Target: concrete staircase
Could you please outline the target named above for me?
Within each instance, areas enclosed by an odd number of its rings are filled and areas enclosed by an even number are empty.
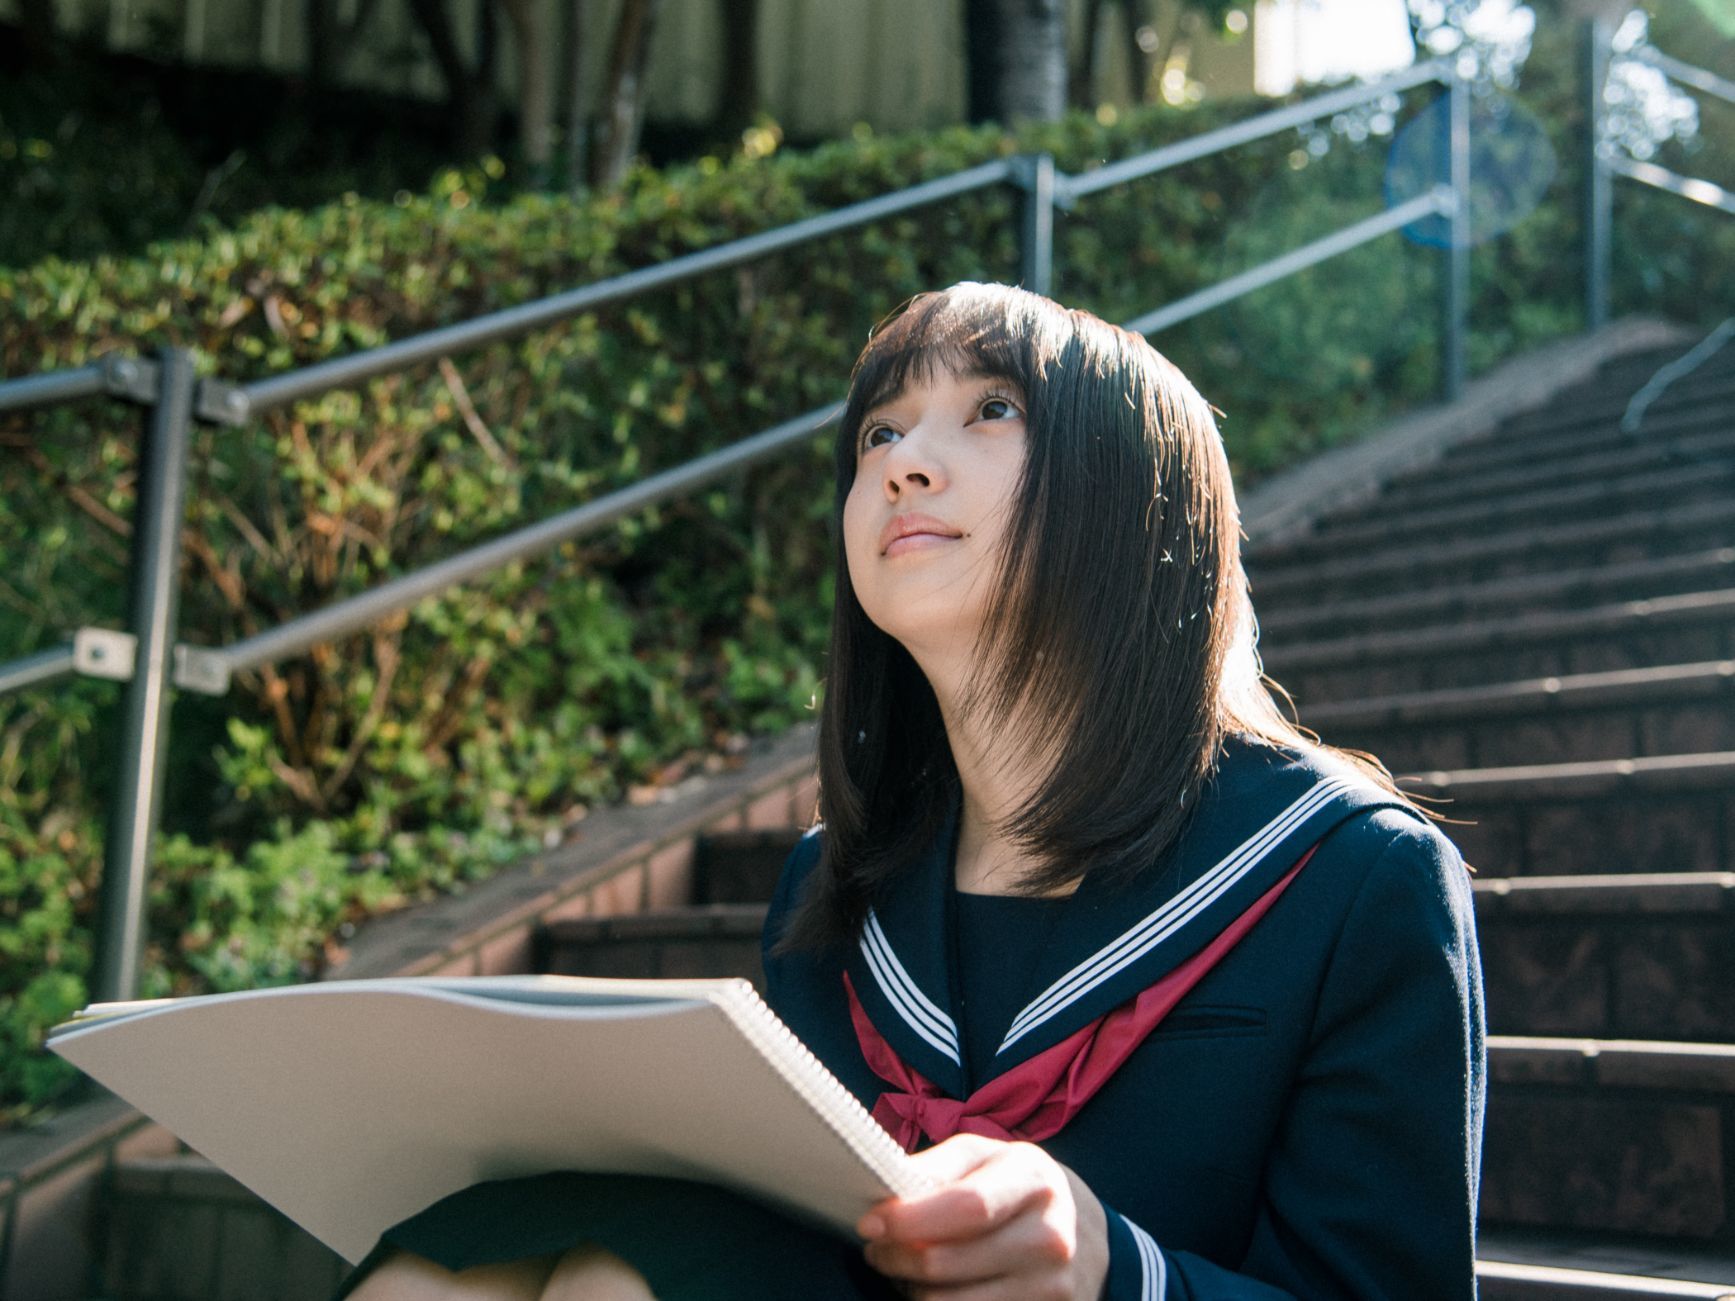
[[[1267,669],[1295,695],[1301,719],[1332,743],[1374,751],[1442,813],[1471,863],[1487,984],[1491,1081],[1482,1195],[1482,1295],[1493,1300],[1735,1296],[1735,355],[1723,357],[1674,385],[1633,435],[1618,429],[1629,396],[1678,351],[1624,357],[1558,400],[1389,483],[1375,499],[1317,521],[1308,535],[1250,553]],[[634,916],[557,922],[540,933],[536,959],[546,971],[603,975],[757,974],[756,935],[775,873],[798,830],[707,837],[696,856],[693,905]]]

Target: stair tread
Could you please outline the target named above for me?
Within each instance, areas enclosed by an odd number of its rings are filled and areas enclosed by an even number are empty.
[[[1261,610],[1260,625],[1263,636],[1297,635],[1313,627],[1354,622],[1383,622],[1420,618],[1441,621],[1449,618],[1488,614],[1520,603],[1541,600],[1549,607],[1559,608],[1610,595],[1610,590],[1637,584],[1666,584],[1670,581],[1713,579],[1710,585],[1698,580],[1698,587],[1712,586],[1735,572],[1735,547],[1717,547],[1686,553],[1671,554],[1570,571],[1550,571],[1508,575],[1482,581],[1394,591],[1370,597],[1310,603],[1291,607],[1277,600],[1270,611]],[[1671,595],[1661,587],[1647,586],[1644,596]]]
[[[1530,793],[1550,797],[1583,797],[1629,789],[1645,790],[1702,788],[1735,779],[1735,751],[1712,752],[1443,771],[1403,774],[1398,780],[1408,792],[1435,795],[1449,793],[1465,796],[1503,795],[1509,797]]]
[[[1629,599],[1576,609],[1534,611],[1508,618],[1479,618],[1472,621],[1317,639],[1262,648],[1265,664],[1289,669],[1337,664],[1355,664],[1383,658],[1410,658],[1442,651],[1497,648],[1564,637],[1713,622],[1735,615],[1735,587]]]
[[[1581,1271],[1629,1278],[1636,1277],[1715,1284],[1735,1284],[1735,1250],[1603,1232],[1519,1229],[1501,1226],[1478,1234],[1478,1257],[1481,1262]]]
[[[1247,559],[1253,572],[1255,595],[1262,602],[1290,587],[1314,594],[1322,583],[1440,569],[1457,574],[1465,563],[1492,562],[1515,554],[1562,553],[1580,565],[1585,548],[1604,544],[1648,542],[1710,527],[1735,534],[1735,507],[1722,501],[1630,512],[1611,518],[1524,527],[1465,538],[1333,558],[1295,552],[1296,542],[1251,550]]]
[[[1308,709],[1309,724],[1370,725],[1552,713],[1614,705],[1647,705],[1718,696],[1735,687],[1735,660],[1713,660],[1593,673],[1553,675],[1465,687],[1435,689],[1359,699],[1323,702]]]

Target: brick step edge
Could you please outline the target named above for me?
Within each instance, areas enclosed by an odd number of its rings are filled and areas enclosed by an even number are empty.
[[[1501,1085],[1543,1085],[1735,1095],[1735,1044],[1505,1035],[1490,1035],[1486,1038],[1491,1091]]]
[[[1510,1262],[1477,1259],[1476,1272],[1480,1301],[1626,1301],[1630,1298],[1691,1298],[1703,1301],[1735,1301],[1735,1284],[1707,1283]]]
[[[1478,917],[1615,916],[1627,918],[1735,913],[1735,871],[1516,877],[1477,879],[1471,884]]]
[[[1637,792],[1670,793],[1718,788],[1735,783],[1735,751],[1718,752],[1406,774],[1398,779],[1405,793],[1430,797],[1502,802],[1547,799],[1579,800],[1600,797],[1617,797]]]
[[[1724,546],[1683,553],[1673,553],[1576,570],[1517,573],[1483,581],[1403,590],[1387,595],[1289,605],[1280,600],[1260,603],[1260,626],[1263,637],[1299,637],[1327,635],[1347,624],[1373,624],[1424,619],[1436,623],[1472,616],[1483,617],[1511,610],[1559,609],[1622,598],[1634,599],[1672,594],[1670,586],[1688,584],[1703,590],[1725,585],[1735,573],[1735,547]]]
[[[1569,418],[1546,427],[1525,429],[1504,426],[1493,438],[1457,444],[1431,465],[1414,467],[1392,477],[1390,487],[1403,490],[1426,480],[1434,468],[1447,479],[1483,474],[1501,474],[1551,462],[1615,454],[1625,450],[1695,438],[1708,429],[1727,427],[1726,395],[1715,394],[1695,402],[1678,403],[1660,415],[1654,406],[1637,433],[1623,432],[1619,425],[1627,400],[1601,416],[1591,413],[1581,419]]]
[[[1617,636],[1718,624],[1735,618],[1735,589],[1728,588],[1614,602],[1593,607],[1463,623],[1423,626],[1390,633],[1373,633],[1266,647],[1263,658],[1267,671],[1275,674],[1357,667],[1371,664],[1443,658],[1448,655],[1527,647],[1570,638]]]
[[[1322,517],[1319,524],[1388,512],[1399,508],[1432,507],[1474,496],[1487,500],[1541,488],[1620,475],[1711,458],[1726,460],[1735,440],[1726,418],[1705,417],[1698,427],[1671,438],[1632,436],[1620,444],[1596,447],[1499,467],[1464,464],[1454,456],[1445,457],[1428,471],[1402,482],[1391,482],[1382,493],[1365,504]]]
[[[1471,884],[1478,912],[1529,916],[1601,914],[1636,916],[1667,914],[1703,914],[1735,911],[1735,871],[1478,878]],[[571,919],[547,924],[543,931],[556,943],[577,943],[757,935],[762,928],[768,907],[766,903],[733,903],[670,908],[606,918]]]
[[[1579,674],[1566,674],[1455,688],[1444,688],[1353,700],[1323,701],[1308,708],[1308,723],[1336,727],[1381,728],[1429,723],[1458,723],[1516,718],[1558,717],[1574,711],[1615,707],[1644,708],[1718,698],[1735,690],[1735,660],[1713,660],[1682,664]]]
[[[1658,498],[1727,501],[1731,487],[1731,470],[1725,461],[1712,465],[1676,465],[1611,481],[1599,479],[1543,488],[1487,499],[1472,493],[1458,499],[1425,507],[1413,504],[1382,512],[1377,501],[1368,509],[1346,513],[1316,524],[1314,533],[1292,545],[1289,554],[1295,558],[1312,558],[1344,548],[1379,545],[1401,546],[1469,533],[1487,535],[1501,528],[1527,526],[1540,517],[1567,518],[1603,518],[1643,507]]]
[[[1461,575],[1466,565],[1499,563],[1518,558],[1563,556],[1571,567],[1582,567],[1586,550],[1603,546],[1621,548],[1637,544],[1656,545],[1658,554],[1668,554],[1667,540],[1709,529],[1718,533],[1713,545],[1726,545],[1731,512],[1727,503],[1716,501],[1678,508],[1659,508],[1606,519],[1535,526],[1432,545],[1320,559],[1291,559],[1287,550],[1278,547],[1247,556],[1256,600],[1267,603],[1293,591],[1307,596],[1331,584],[1408,579],[1439,573]]]

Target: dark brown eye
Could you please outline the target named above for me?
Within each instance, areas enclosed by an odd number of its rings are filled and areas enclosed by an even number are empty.
[[[900,432],[885,424],[877,424],[869,427],[863,432],[861,439],[861,448],[865,451],[887,443],[901,437]]]
[[[1023,414],[1019,407],[1010,399],[998,396],[990,396],[982,401],[979,407],[979,418],[991,421],[1020,418]]]

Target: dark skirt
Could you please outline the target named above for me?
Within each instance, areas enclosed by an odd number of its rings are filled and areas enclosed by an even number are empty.
[[[758,1202],[706,1183],[644,1176],[563,1172],[475,1185],[450,1196],[387,1231],[376,1248],[344,1282],[335,1299],[340,1301],[384,1259],[400,1248],[451,1270],[556,1254],[591,1242],[626,1260],[643,1275],[660,1301],[810,1301],[814,1298],[881,1301],[901,1295],[865,1263],[858,1243],[794,1220]]]

